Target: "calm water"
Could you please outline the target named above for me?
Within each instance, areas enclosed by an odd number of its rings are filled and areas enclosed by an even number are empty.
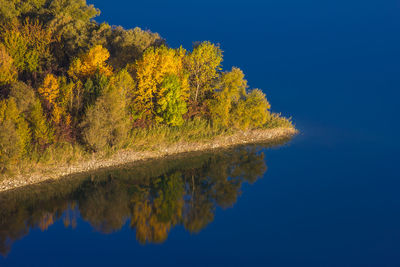
[[[155,1],[91,0],[104,14],[98,19],[127,27],[141,26],[159,32],[173,48],[182,45],[188,49],[193,41],[208,40],[220,43],[225,53],[225,69],[235,65],[243,69],[251,86],[261,88],[266,92],[274,110],[293,117],[301,133],[287,145],[277,148],[248,148],[211,155],[199,155],[138,168],[95,174],[90,177],[81,177],[60,192],[56,186],[48,188],[31,188],[30,193],[1,197],[0,242],[0,266],[231,266],[400,266],[399,122],[400,76],[400,1],[338,0],[326,1],[262,0],[232,1],[223,0],[183,1]]]

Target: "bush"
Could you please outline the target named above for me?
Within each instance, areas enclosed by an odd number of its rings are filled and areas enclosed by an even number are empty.
[[[292,118],[287,118],[283,117],[279,114],[273,113],[271,113],[268,117],[266,122],[263,127],[264,128],[270,129],[275,128],[292,128],[294,127],[292,122],[291,119]]]

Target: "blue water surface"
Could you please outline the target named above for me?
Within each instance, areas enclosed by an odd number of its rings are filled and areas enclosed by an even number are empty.
[[[208,40],[219,43],[224,51],[224,68],[239,67],[244,71],[251,87],[260,88],[266,93],[274,111],[292,117],[300,134],[286,146],[265,150],[265,159],[268,169],[263,178],[251,185],[244,184],[241,195],[233,208],[225,209],[218,207],[213,222],[197,234],[190,234],[181,226],[173,228],[165,243],[141,245],[136,240],[134,231],[126,225],[119,231],[106,235],[94,230],[89,224],[80,218],[75,229],[65,227],[59,220],[46,231],[35,229],[14,244],[8,256],[0,259],[0,266],[400,266],[400,178],[399,171],[400,27],[400,0],[330,0],[326,1],[264,0],[233,1],[222,0],[185,1],[177,0],[163,1],[91,0],[103,13],[97,20],[129,28],[137,26],[157,32],[173,47],[183,46],[189,49],[194,41]]]

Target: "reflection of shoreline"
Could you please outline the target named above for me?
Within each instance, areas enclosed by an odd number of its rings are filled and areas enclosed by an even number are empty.
[[[115,154],[108,158],[96,158],[87,161],[61,166],[49,166],[28,174],[14,176],[8,179],[7,178],[0,182],[0,192],[38,183],[49,180],[56,179],[70,175],[80,173],[92,171],[98,169],[122,165],[148,159],[154,159],[181,153],[197,151],[205,151],[220,148],[225,148],[233,146],[247,144],[263,142],[273,142],[293,136],[297,131],[292,128],[278,128],[276,129],[254,130],[246,132],[241,132],[228,136],[223,136],[217,137],[209,141],[201,142],[180,142],[175,144],[159,147],[152,151],[143,151],[139,152],[131,151],[122,151]]]
[[[180,224],[189,232],[197,233],[213,221],[216,207],[228,208],[233,206],[241,192],[242,183],[251,184],[264,175],[267,169],[263,152],[259,150],[264,145],[250,146],[252,145],[210,153],[187,154],[183,157],[178,157],[161,160],[150,160],[143,163],[112,170],[102,170],[88,174],[83,174],[50,183],[46,182],[41,185],[34,185],[0,194],[0,254],[5,255],[11,250],[12,243],[26,235],[33,229],[45,231],[57,221],[62,221],[65,227],[75,228],[78,223],[77,218],[87,222],[100,233],[111,233],[120,229],[128,222],[131,228],[135,230],[137,241],[141,243],[160,243],[166,240],[171,229]]]

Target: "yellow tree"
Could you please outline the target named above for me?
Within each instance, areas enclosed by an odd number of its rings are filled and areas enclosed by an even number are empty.
[[[239,68],[233,67],[231,71],[223,73],[221,76],[218,88],[214,98],[208,102],[211,118],[214,124],[225,127],[228,127],[231,120],[231,114],[232,106],[237,104],[239,100],[246,96],[247,82],[244,78],[244,74]]]
[[[108,76],[112,76],[112,67],[108,65],[106,61],[110,58],[110,54],[107,49],[101,46],[102,45],[97,45],[90,49],[89,51],[73,61],[69,69],[68,74],[75,79],[81,79],[86,78],[92,76],[97,72],[103,75]]]
[[[133,71],[136,75],[137,87],[133,97],[133,110],[137,117],[138,118],[152,118],[155,113],[155,104],[160,98],[164,97],[161,91],[161,86],[166,76],[170,75],[174,75],[178,77],[180,83],[182,94],[182,100],[187,98],[188,85],[187,76],[184,71],[183,64],[183,59],[186,53],[184,49],[180,48],[176,50],[162,46],[157,48],[151,48],[147,49],[142,58],[133,65]]]
[[[262,127],[266,123],[268,118],[270,115],[270,105],[266,98],[266,96],[260,89],[254,89],[248,93],[245,99],[240,100],[232,111],[232,118],[233,125],[237,128],[245,129]]]
[[[0,171],[10,166],[17,164],[24,154],[28,153],[31,137],[31,135],[28,124],[24,118],[23,114],[19,111],[16,103],[14,98],[12,97],[6,100],[0,100]]]
[[[0,44],[0,85],[8,84],[9,83],[15,80],[17,73],[15,68],[13,64],[13,59],[7,52],[4,46],[5,45]]]
[[[196,103],[199,102],[199,99],[203,98],[206,92],[213,91],[213,82],[218,76],[221,69],[221,64],[223,59],[222,52],[219,46],[206,41],[195,46],[192,52],[185,59],[185,68],[188,70],[189,74],[190,91],[192,100]]]
[[[57,98],[59,94],[59,84],[56,77],[52,74],[48,74],[45,78],[43,83],[41,87],[38,90],[39,93],[49,104],[54,105]]]
[[[38,92],[44,101],[46,105],[45,105],[50,113],[51,117],[51,119],[55,124],[59,124],[62,116],[63,116],[65,112],[58,103],[57,101],[60,95],[60,90],[59,83],[56,77],[52,74],[48,74],[45,78],[43,83],[42,85],[38,90]]]
[[[14,61],[14,65],[18,70],[20,72],[26,71],[31,72],[38,72],[46,66],[44,64],[50,61],[52,56],[50,50],[50,45],[53,41],[51,29],[43,27],[41,23],[36,20],[34,21],[27,18],[22,24],[16,20],[14,22],[2,27],[0,35],[8,52]]]

